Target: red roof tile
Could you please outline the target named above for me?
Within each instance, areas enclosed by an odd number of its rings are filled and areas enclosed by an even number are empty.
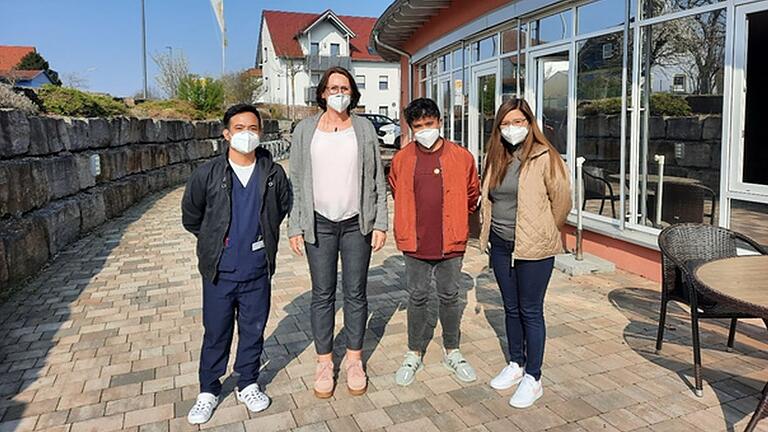
[[[304,57],[299,41],[297,36],[323,14],[276,11],[266,10],[263,13],[263,20],[267,25],[270,32],[276,55],[280,57]],[[352,60],[365,61],[384,61],[379,55],[369,53],[368,46],[370,35],[377,18],[369,17],[337,16],[340,20],[356,34],[355,38],[350,39],[350,48]]]
[[[23,80],[27,81],[31,80],[35,78],[39,75],[45,71],[39,70],[0,70],[0,78],[6,79]]]
[[[36,50],[33,46],[16,46],[0,45],[0,70],[9,70],[14,68],[21,60],[27,54]]]

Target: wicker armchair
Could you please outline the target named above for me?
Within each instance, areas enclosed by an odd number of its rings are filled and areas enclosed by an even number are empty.
[[[661,352],[667,311],[667,302],[675,301],[689,305],[691,315],[694,363],[695,391],[697,396],[702,397],[701,360],[699,334],[699,318],[731,318],[727,347],[729,351],[733,348],[737,320],[741,318],[759,318],[729,309],[727,305],[721,304],[701,293],[693,276],[693,270],[702,263],[722,258],[737,256],[737,246],[751,248],[761,254],[766,255],[768,251],[747,236],[723,228],[700,224],[676,224],[664,229],[657,240],[662,253],[662,280],[660,316],[657,336],[656,353]]]

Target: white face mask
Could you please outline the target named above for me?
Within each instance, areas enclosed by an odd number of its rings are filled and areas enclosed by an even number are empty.
[[[246,154],[253,152],[260,144],[260,139],[259,135],[250,131],[244,131],[233,134],[230,141],[230,146],[239,153]]]
[[[501,133],[504,138],[512,145],[516,145],[522,142],[527,136],[529,132],[528,127],[520,126],[509,125],[501,128]]]
[[[427,148],[431,148],[440,137],[440,133],[439,129],[435,128],[431,128],[425,129],[419,131],[415,134],[415,138],[418,143]]]
[[[335,111],[339,113],[345,112],[350,104],[351,100],[351,96],[346,94],[339,93],[339,94],[332,95],[327,98],[327,105]]]

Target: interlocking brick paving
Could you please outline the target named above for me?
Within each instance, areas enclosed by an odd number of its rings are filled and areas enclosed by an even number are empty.
[[[569,278],[556,272],[549,287],[546,308],[549,336],[543,374],[545,395],[531,410],[516,410],[506,405],[512,391],[496,392],[486,384],[504,365],[504,323],[500,297],[484,257],[473,247],[467,254],[462,282],[464,305],[462,350],[478,371],[477,383],[461,383],[440,365],[440,325],[426,355],[426,366],[411,387],[398,388],[392,378],[406,348],[406,294],[403,290],[403,260],[391,242],[372,259],[369,287],[370,317],[365,346],[370,382],[368,393],[358,398],[346,394],[343,375],[335,397],[320,401],[312,396],[313,352],[309,319],[310,284],[306,261],[291,255],[284,238],[277,264],[261,381],[274,402],[268,410],[254,416],[235,400],[232,389],[236,380],[228,375],[222,404],[205,430],[268,431],[295,429],[303,431],[560,431],[743,431],[768,376],[768,334],[760,321],[740,323],[735,352],[725,352],[727,323],[708,321],[702,325],[705,392],[699,399],[690,390],[692,376],[689,322],[683,309],[672,306],[663,353],[654,354],[659,285],[626,273]],[[64,252],[25,288],[0,307],[0,431],[179,431],[199,429],[186,424],[185,416],[197,393],[197,366],[201,337],[201,284],[194,253],[194,238],[181,228],[179,209],[182,187],[149,199]],[[343,342],[343,317],[339,309],[336,327]],[[768,430],[768,420],[759,429]]]

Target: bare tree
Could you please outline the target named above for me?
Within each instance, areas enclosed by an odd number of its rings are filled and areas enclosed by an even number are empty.
[[[176,98],[178,87],[181,80],[189,75],[189,64],[185,54],[181,51],[177,56],[172,53],[156,52],[151,57],[159,69],[158,74],[155,79],[161,91],[169,98]]]
[[[709,94],[716,89],[723,73],[725,49],[725,9],[708,12],[647,27],[645,45],[650,55],[647,66],[666,66],[677,67],[688,74],[694,82],[693,93],[698,94]],[[708,4],[709,0],[649,0],[646,4],[645,16],[655,16],[672,11],[688,9]]]
[[[88,80],[81,74],[77,72],[66,72],[62,74],[62,82],[64,86],[72,88],[83,89],[88,89]]]
[[[262,86],[262,78],[250,75],[247,70],[230,73],[222,77],[221,80],[224,86],[225,96],[225,103],[228,105],[238,103],[253,103],[260,93]]]

